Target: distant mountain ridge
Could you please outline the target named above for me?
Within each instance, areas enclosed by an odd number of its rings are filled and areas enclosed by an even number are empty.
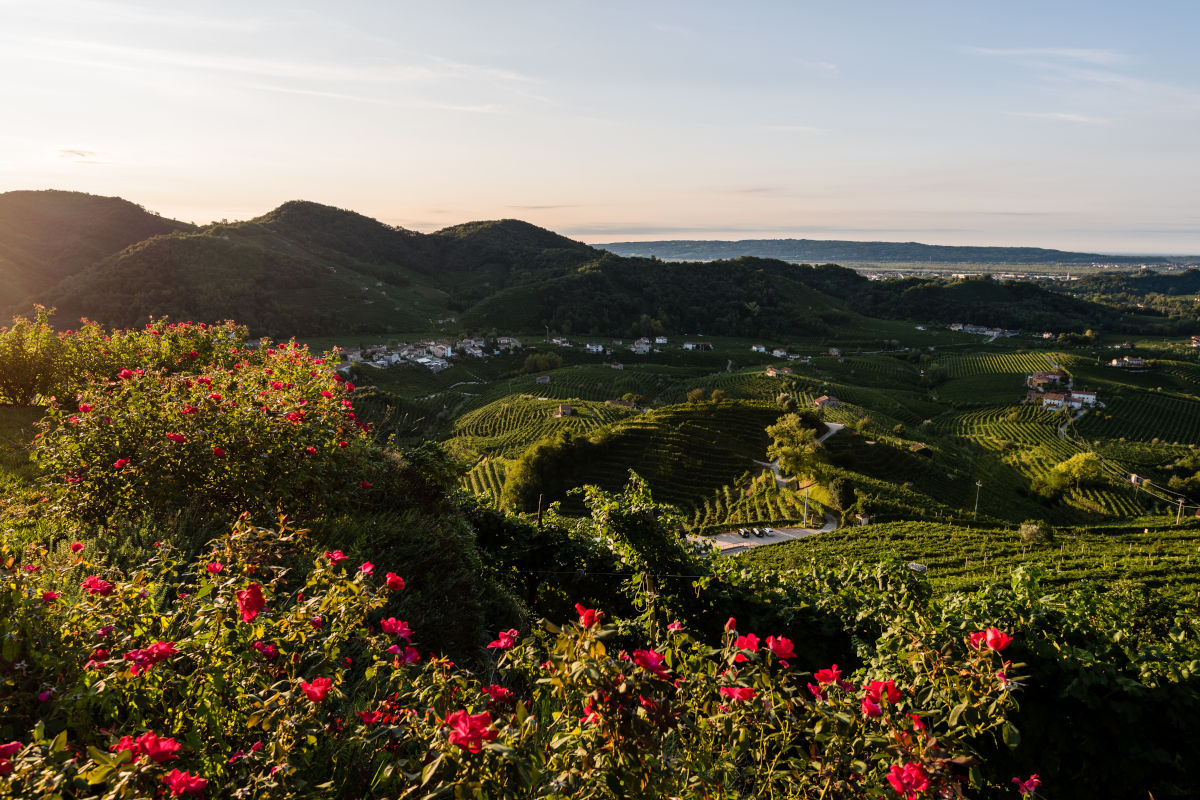
[[[1031,247],[964,246],[931,245],[914,242],[863,242],[840,240],[787,239],[757,239],[730,241],[674,240],[639,242],[617,242],[594,245],[599,248],[624,256],[656,257],[669,260],[702,261],[743,257],[771,258],[800,263],[955,263],[1030,265],[1035,264],[1085,265],[1094,263],[1121,264],[1200,262],[1200,256],[1182,256],[1178,257],[1114,255],[1075,252]]]
[[[155,215],[126,200],[66,192],[12,192],[0,195],[0,313],[28,313],[33,302],[55,307],[65,328],[84,316],[109,326],[136,327],[152,316],[209,321],[234,318],[248,325],[254,334],[276,337],[425,332],[523,332],[552,330],[567,335],[643,336],[667,332],[780,338],[795,333],[835,336],[865,315],[925,322],[967,321],[998,326],[1064,330],[1128,323],[1130,312],[1052,292],[1030,283],[920,279],[873,282],[853,270],[831,264],[812,266],[772,258],[740,257],[726,260],[681,262],[615,255],[519,220],[476,221],[425,234],[388,225],[358,213],[308,201],[290,201],[252,220],[197,227]]]

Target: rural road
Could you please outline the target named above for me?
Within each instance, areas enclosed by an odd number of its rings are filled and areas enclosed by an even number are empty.
[[[770,469],[774,474],[777,488],[787,488],[794,478],[786,478],[781,475],[777,461],[767,462],[755,461],[755,463]],[[845,425],[837,423],[826,422],[827,431],[815,440],[818,443],[822,443],[835,434],[844,429]]]

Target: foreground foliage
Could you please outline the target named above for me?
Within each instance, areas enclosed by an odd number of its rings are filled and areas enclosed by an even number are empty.
[[[351,796],[622,797],[875,797],[901,780],[913,797],[987,786],[977,748],[1016,734],[1009,722],[1021,669],[1005,657],[1010,637],[962,617],[951,624],[899,607],[869,666],[854,673],[830,666],[814,674],[788,662],[797,657],[791,639],[740,632],[732,618],[715,648],[678,621],[639,646],[621,644],[641,637],[629,624],[604,625],[602,612],[578,606],[579,621],[533,631],[503,630],[489,646],[499,657],[489,675],[471,673],[419,647],[421,633],[395,617],[379,618],[389,593],[404,591],[404,578],[328,550],[304,565],[305,537],[284,527],[264,529],[241,522],[192,563],[181,563],[167,547],[131,575],[98,574],[83,547],[58,558],[36,548],[13,554],[0,630],[4,635],[3,735],[17,743],[0,768],[6,794],[54,797],[140,797],[165,785],[172,795]],[[867,585],[878,578],[864,571],[851,579]]]

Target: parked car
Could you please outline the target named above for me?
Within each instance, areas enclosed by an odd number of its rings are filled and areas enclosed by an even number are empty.
[[[774,534],[774,531],[772,527],[767,527],[763,529],[763,531],[766,536],[770,536]]]
[[[753,534],[757,537],[761,538],[764,535],[762,529],[757,527],[752,529]]]
[[[750,533],[747,529],[743,528],[739,528],[738,531],[739,535],[744,538],[749,538]]]

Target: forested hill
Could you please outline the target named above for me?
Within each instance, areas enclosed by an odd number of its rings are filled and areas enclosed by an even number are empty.
[[[0,307],[14,306],[41,297],[46,287],[138,242],[153,236],[190,229],[190,225],[155,215],[126,200],[67,191],[47,190],[0,192]]]
[[[600,248],[624,256],[656,257],[669,260],[702,261],[751,256],[797,262],[824,263],[917,263],[1042,264],[1083,265],[1095,263],[1121,264],[1162,263],[1170,259],[1162,256],[1122,256],[1075,252],[1029,247],[987,247],[931,245],[914,242],[864,242],[833,240],[788,239],[762,239],[729,241],[677,240],[641,242],[618,242],[595,245]],[[1188,257],[1183,260],[1198,261],[1198,257]]]
[[[643,335],[660,332],[766,336],[791,332],[830,333],[864,315],[931,323],[959,322],[1066,331],[1130,323],[1112,307],[1053,293],[1029,283],[933,280],[871,281],[851,269],[748,257],[719,261],[678,262],[617,256],[518,220],[471,222],[428,234],[390,226],[355,212],[305,201],[291,201],[255,219],[198,228],[155,216],[126,201],[67,192],[18,192],[0,196],[0,259],[0,312],[25,312],[36,302],[58,308],[58,320],[68,327],[84,316],[107,325],[133,327],[153,316],[197,320],[240,319],[257,335],[286,336],[430,331],[438,321],[454,318],[455,330],[527,332],[549,328],[566,334]]]

